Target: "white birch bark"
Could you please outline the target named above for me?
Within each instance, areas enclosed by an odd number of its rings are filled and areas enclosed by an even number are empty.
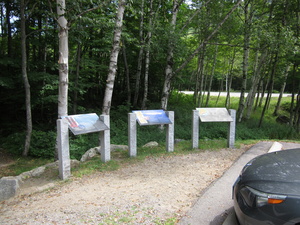
[[[174,52],[174,46],[173,35],[175,31],[177,16],[179,8],[179,4],[177,0],[174,0],[173,5],[171,25],[170,40],[169,39],[167,58],[167,64],[165,70],[165,79],[162,92],[161,107],[162,109],[167,110],[168,101],[171,87],[171,80],[173,76],[173,64],[174,64],[173,60]]]
[[[126,0],[119,0],[118,9],[116,20],[115,29],[113,40],[113,45],[110,57],[110,61],[109,68],[108,76],[106,82],[106,86],[104,98],[103,103],[102,112],[105,116],[110,114],[111,104],[113,92],[115,78],[117,70],[118,54],[119,56],[120,47],[120,43],[122,28],[124,11],[125,11]]]
[[[57,0],[57,12],[58,16],[59,34],[59,62],[58,60],[59,66],[59,83],[58,104],[58,118],[61,118],[63,116],[67,116],[68,114],[68,65],[68,57],[69,53],[68,46],[68,23],[65,17],[64,16],[66,7],[65,0]]]

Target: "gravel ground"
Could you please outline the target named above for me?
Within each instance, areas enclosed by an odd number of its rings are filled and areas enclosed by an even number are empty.
[[[92,175],[76,178],[72,177],[69,181],[65,182],[40,181],[37,179],[26,184],[18,196],[0,203],[0,224],[85,224],[175,224],[193,205],[197,199],[206,188],[223,174],[241,154],[247,150],[250,146],[245,146],[239,149],[224,149],[216,151],[201,151],[185,155],[168,155],[158,158],[150,157],[141,162],[126,165],[116,171],[104,172],[98,172]]]

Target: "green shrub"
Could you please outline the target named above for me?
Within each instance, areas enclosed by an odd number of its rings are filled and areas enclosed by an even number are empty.
[[[34,157],[49,158],[54,158],[55,147],[56,139],[56,132],[52,131],[45,132],[43,131],[36,131],[34,130],[32,134],[32,138],[31,143],[29,155]]]
[[[56,139],[56,132],[51,131],[45,132],[46,131],[41,131],[33,130],[32,132],[31,143],[29,151],[29,156],[35,157],[48,158],[53,158],[54,156],[55,147]],[[4,148],[9,150],[10,153],[14,155],[22,155],[23,149],[24,151],[25,132],[23,133],[15,133],[5,138],[3,145]]]
[[[70,151],[70,158],[80,160],[83,154],[91,148],[98,146],[99,146],[99,133],[89,133],[87,134],[86,134],[75,136],[71,134],[69,137]]]

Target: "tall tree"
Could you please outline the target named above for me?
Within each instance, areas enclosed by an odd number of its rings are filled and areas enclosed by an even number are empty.
[[[286,85],[286,81],[288,77],[289,71],[291,65],[289,64],[288,63],[284,72],[284,76],[281,88],[279,94],[279,95],[275,109],[273,114],[274,116],[278,116],[279,111],[281,102]]]
[[[153,19],[153,13],[154,15],[153,8],[153,0],[150,0],[149,5],[149,15],[150,13],[149,19],[147,37],[146,53],[145,58],[145,67],[144,86],[144,92],[142,104],[142,109],[145,109],[148,99],[148,94],[149,76],[150,58],[150,53],[152,38]]]
[[[68,36],[68,32],[69,28],[67,19],[65,17],[66,9],[66,5],[65,0],[57,0],[57,11],[58,19],[57,19],[59,31],[59,61],[58,59],[59,67],[59,83],[58,106],[58,118],[61,118],[63,116],[67,116],[68,114],[68,88],[69,80],[68,76],[69,68],[69,59]]]
[[[239,105],[237,113],[237,120],[240,122],[243,116],[243,114],[245,107],[245,94],[247,86],[247,81],[249,62],[250,43],[251,35],[251,30],[253,14],[252,0],[246,0],[244,4],[244,46],[243,63],[243,67],[242,72],[243,70],[242,80],[241,91],[240,96]]]
[[[22,74],[24,85],[25,91],[25,95],[26,115],[26,120],[27,128],[26,133],[25,144],[23,152],[23,156],[28,156],[30,145],[32,133],[32,123],[31,102],[31,97],[30,86],[27,73],[27,60],[26,39],[26,29],[25,8],[26,6],[24,0],[21,0],[20,6],[21,16],[21,39],[22,69]]]
[[[167,64],[165,70],[165,77],[162,94],[161,103],[161,108],[165,110],[167,109],[168,102],[171,86],[171,80],[173,76],[174,52],[175,45],[174,40],[174,36],[176,25],[177,17],[179,9],[180,3],[181,5],[182,0],[179,3],[179,0],[174,0],[173,3],[172,16],[171,23],[171,27],[168,45],[167,60]]]
[[[6,29],[7,35],[7,53],[10,58],[12,55],[12,46],[13,48],[12,41],[12,34],[11,17],[11,11],[12,1],[8,0],[5,1],[6,5],[5,3],[6,11],[6,17],[7,31]]]
[[[144,35],[144,0],[141,1],[141,6],[140,15],[141,15],[140,19],[139,36],[140,48],[138,58],[137,69],[136,76],[136,80],[134,97],[133,106],[136,107],[138,102],[139,95],[140,89],[142,66],[143,57],[144,53],[144,42],[145,44]]]
[[[106,87],[105,92],[102,109],[102,113],[105,115],[109,115],[110,113],[112,98],[113,91],[118,62],[118,56],[120,49],[120,43],[122,30],[123,20],[124,11],[125,11],[126,0],[119,0],[118,6],[118,10],[116,18],[115,26],[112,49],[110,57],[109,70],[106,82]]]

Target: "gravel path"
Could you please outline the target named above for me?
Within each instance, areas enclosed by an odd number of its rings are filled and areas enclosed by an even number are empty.
[[[245,146],[240,149],[226,149],[215,151],[206,151],[196,152],[186,155],[168,155],[158,158],[150,157],[141,162],[126,165],[116,171],[104,172],[98,172],[92,175],[79,178],[71,178],[69,182],[48,183],[49,189],[42,191],[38,189],[25,189],[16,197],[0,203],[0,224],[83,224],[175,224],[188,210],[207,187],[224,173],[241,154],[247,150],[250,146]]]

